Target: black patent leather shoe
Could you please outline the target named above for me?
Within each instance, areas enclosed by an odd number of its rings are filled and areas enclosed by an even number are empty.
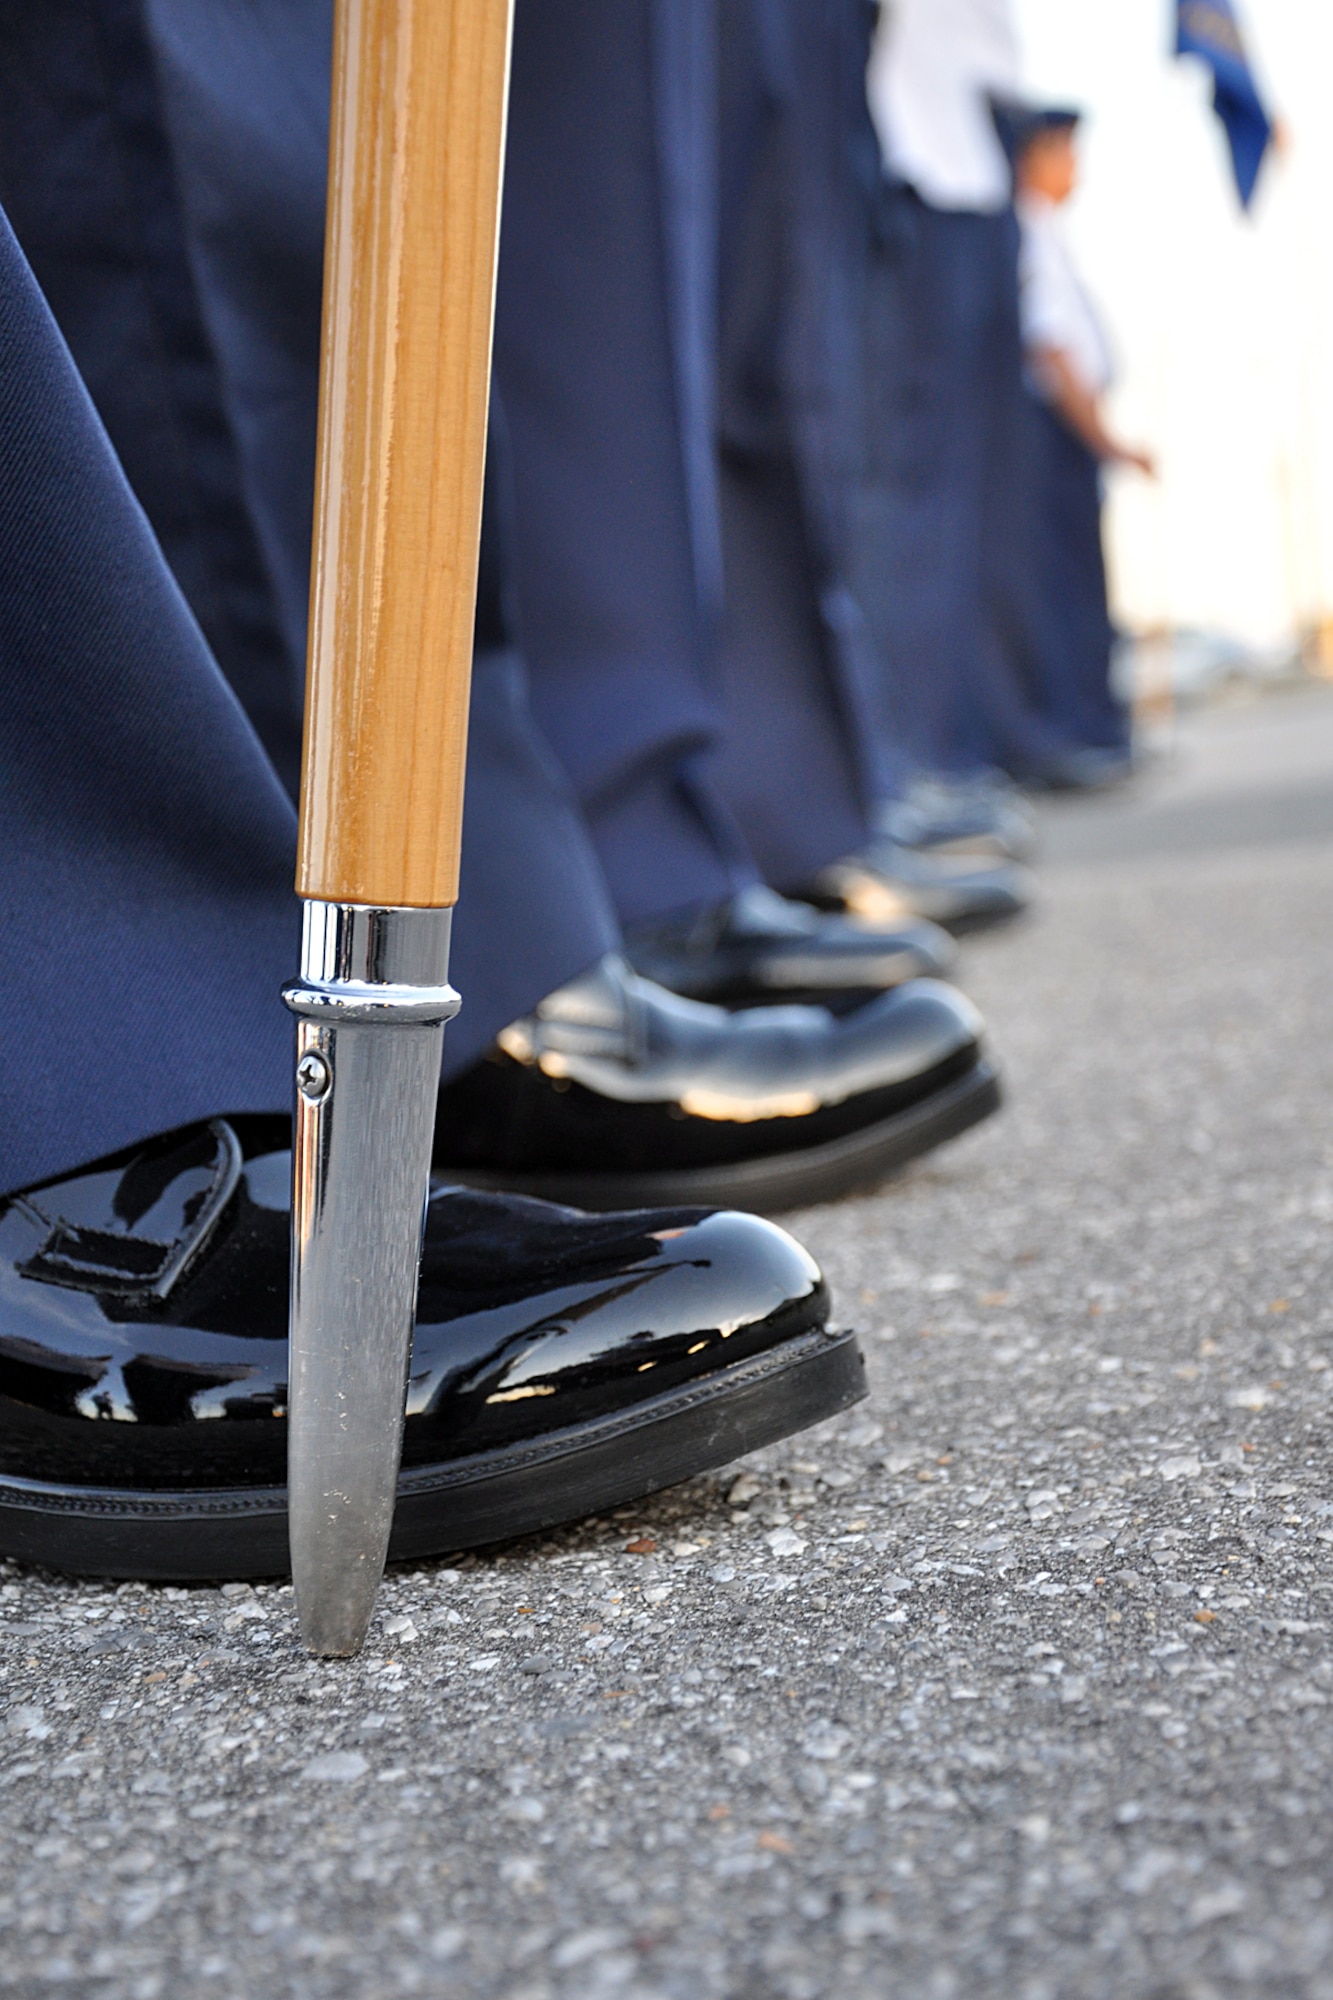
[[[1033,811],[1016,785],[1005,774],[985,772],[971,779],[937,775],[917,779],[902,798],[886,804],[879,813],[879,829],[901,845],[935,855],[969,855],[984,861],[1025,861],[1031,859],[1038,841]]]
[[[756,884],[721,903],[674,920],[639,926],[627,933],[626,956],[637,973],[682,996],[731,1008],[797,1001],[845,1005],[919,976],[938,976],[947,971],[956,953],[949,935],[932,923],[912,918],[879,931],[783,897]]]
[[[688,1200],[768,1212],[828,1199],[877,1180],[992,1113],[1000,1102],[995,1072],[981,1047],[981,1019],[962,994],[936,980],[914,980],[841,1016],[808,1004],[730,1012],[668,993],[611,956],[502,1033],[494,1053],[441,1090],[436,1136],[437,1167],[448,1179],[514,1189],[599,1210]]]
[[[77,1573],[164,1580],[281,1575],[288,1566],[285,1494],[290,1161],[284,1124],[269,1120],[216,1121],[165,1136],[72,1176],[0,1201],[0,1552]],[[828,1293],[814,1260],[783,1230],[753,1217],[691,1209],[594,1217],[523,1198],[443,1189],[430,1199],[391,1557],[417,1556],[515,1537],[643,1496],[833,1414],[863,1395],[863,1368],[853,1337],[827,1333]]]
[[[1131,749],[1078,746],[1053,755],[1038,765],[1026,768],[1019,775],[1024,788],[1034,792],[1077,793],[1098,792],[1125,784],[1135,775],[1135,762]]]
[[[877,835],[861,850],[827,867],[806,892],[815,906],[836,910],[856,921],[878,929],[913,915],[923,917],[958,935],[1011,920],[1029,907],[1035,886],[1030,870],[1017,863],[971,854],[910,847],[888,835]]]

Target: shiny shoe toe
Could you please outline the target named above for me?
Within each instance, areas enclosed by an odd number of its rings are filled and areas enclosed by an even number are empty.
[[[925,918],[958,935],[1011,920],[1029,908],[1035,888],[1033,874],[1020,864],[961,853],[912,848],[886,836],[877,836],[866,848],[827,867],[809,890],[811,901],[877,928],[911,915]]]
[[[510,1188],[595,1209],[689,1201],[770,1212],[823,1200],[875,1182],[995,1111],[999,1101],[997,1078],[983,1047],[981,1018],[961,993],[937,980],[910,981],[841,1015],[810,1004],[731,1011],[687,1000],[638,977],[613,956],[545,1000],[533,1015],[505,1030],[493,1054],[440,1091],[436,1164],[441,1176],[478,1185]]]
[[[643,1496],[831,1415],[863,1394],[861,1361],[852,1336],[827,1333],[828,1293],[816,1264],[786,1232],[753,1217],[695,1208],[593,1216],[514,1196],[441,1188],[430,1198],[392,1555],[414,1556],[520,1536]],[[281,1575],[287,1567],[285,1496],[290,1163],[284,1121],[219,1120],[151,1141],[112,1160],[0,1202],[0,1552],[78,1573],[167,1578]]]
[[[778,895],[755,884],[723,902],[676,919],[636,927],[628,935],[625,954],[637,973],[684,997],[734,1008],[803,1000],[830,1004],[863,998],[920,976],[937,976],[947,971],[956,953],[949,935],[931,922],[911,918],[877,929]]]

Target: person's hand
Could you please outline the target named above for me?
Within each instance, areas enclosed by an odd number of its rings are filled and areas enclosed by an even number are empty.
[[[1121,446],[1115,451],[1115,459],[1117,463],[1133,467],[1149,479],[1156,480],[1158,476],[1156,460],[1151,453],[1135,447]]]

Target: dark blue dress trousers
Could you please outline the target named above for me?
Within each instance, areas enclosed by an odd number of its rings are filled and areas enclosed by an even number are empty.
[[[1109,613],[1102,539],[1102,475],[1098,460],[1043,399],[1028,391],[1024,407],[1031,640],[1039,706],[1051,725],[1079,746],[1116,750],[1129,748],[1129,714],[1111,688],[1111,661],[1115,632]]]
[[[768,879],[781,887],[806,881],[825,863],[862,845],[875,801],[895,788],[898,758],[877,727],[876,672],[868,629],[846,579],[846,498],[861,447],[860,309],[870,218],[858,141],[873,138],[865,105],[866,11],[857,0],[740,0],[722,9],[720,25],[719,441],[726,593],[721,664],[729,729],[712,767]],[[806,803],[799,815],[790,808],[794,784]]]
[[[82,369],[80,378],[12,237],[4,243],[5,364],[0,419],[0,623],[0,822],[8,935],[30,941],[9,956],[0,1057],[0,1187],[75,1164],[154,1130],[216,1110],[286,1107],[291,1029],[277,991],[297,962],[291,787],[296,765],[316,395],[323,155],[327,117],[327,5],[281,0],[262,10],[194,0],[144,11],[126,0],[55,0],[48,10],[0,6],[0,182]],[[505,605],[503,439],[489,469],[455,973],[465,1009],[446,1037],[448,1072],[474,1061],[501,1027],[613,945],[619,933],[566,779],[534,727]],[[316,169],[296,174],[285,156],[302,129]],[[88,978],[97,991],[91,1015],[74,996]]]
[[[1065,746],[1060,733],[1039,713],[1032,658],[1021,500],[1022,365],[1017,302],[1017,233],[1011,210],[995,215],[935,209],[906,187],[885,185],[881,195],[880,240],[867,294],[867,462],[853,499],[854,584],[882,652],[887,725],[920,767],[959,774],[995,765],[1025,777]]]
[[[755,874],[742,842],[700,770],[723,725],[713,667],[721,569],[711,422],[714,221],[712,0],[519,0],[516,13],[495,348],[496,377],[514,438],[520,624],[538,719],[571,776],[622,917],[630,921],[721,898]]]
[[[864,838],[869,748],[847,669],[858,617],[833,563],[824,518],[838,479],[819,456],[830,444],[827,332],[841,316],[822,288],[839,261],[769,138],[799,102],[791,40],[803,9],[779,0],[518,0],[496,342],[497,376],[513,430],[518,503],[520,625],[539,719],[572,776],[622,916],[632,921],[718,898],[758,873],[780,888],[799,882]],[[782,410],[755,449],[751,414],[739,441],[724,411],[754,388],[747,343],[756,331],[762,371],[771,334],[781,343]],[[789,295],[768,260],[774,198],[786,247],[821,267]],[[717,374],[718,312],[722,311],[723,376]],[[729,279],[745,263],[738,294]]]
[[[0,218],[0,918],[7,943],[0,969],[0,1190],[60,1171],[160,1129],[217,1112],[280,1109],[289,1104],[292,1034],[278,991],[297,963],[299,928],[292,884],[295,812],[236,697],[216,666],[129,485],[9,228]]]

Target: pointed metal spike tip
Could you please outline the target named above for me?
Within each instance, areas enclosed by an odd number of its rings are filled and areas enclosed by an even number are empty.
[[[365,907],[311,902],[306,905],[301,979],[283,993],[298,1018],[293,1185],[289,1400],[289,1536],[300,1629],[308,1650],[324,1657],[351,1657],[364,1644],[387,1554],[396,1494],[445,1022],[460,1004],[447,979],[451,911]]]

